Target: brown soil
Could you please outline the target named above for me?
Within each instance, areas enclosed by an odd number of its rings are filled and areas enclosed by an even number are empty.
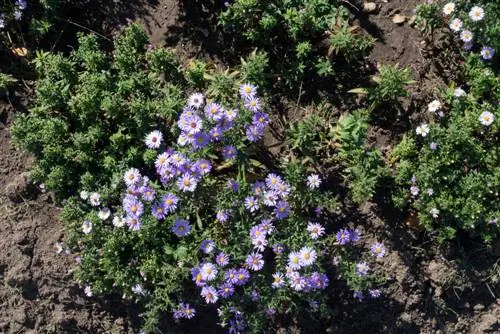
[[[500,287],[488,282],[488,270],[498,257],[492,249],[482,249],[473,244],[449,245],[444,249],[433,246],[422,232],[414,231],[405,226],[403,217],[392,211],[383,196],[378,202],[348,213],[342,218],[364,226],[367,243],[376,240],[386,242],[390,253],[382,261],[390,280],[380,300],[357,302],[344,294],[341,285],[333,284],[331,293],[338,293],[339,297],[333,306],[337,312],[330,323],[324,324],[298,320],[295,324],[278,329],[280,333],[316,332],[359,333],[500,333]],[[0,333],[136,333],[140,309],[113,296],[87,298],[80,287],[72,281],[71,272],[74,262],[72,254],[55,254],[53,244],[63,237],[62,225],[58,218],[58,209],[52,202],[50,196],[31,184],[27,172],[33,162],[31,158],[15,151],[10,140],[9,127],[16,112],[24,110],[30,92],[18,89],[17,96],[12,96],[15,107],[5,100],[0,107],[0,237]],[[199,4],[186,1],[161,0],[157,1],[131,1],[119,8],[106,5],[101,17],[94,17],[93,29],[109,37],[129,18],[137,18],[146,28],[154,44],[175,46],[187,59],[196,56],[214,59],[223,59],[216,51],[220,48],[210,12]],[[356,13],[357,23],[379,40],[370,57],[373,62],[407,65],[415,69],[415,77],[419,82],[415,91],[422,94],[421,100],[442,82],[433,61],[423,56],[420,35],[406,23],[397,26],[390,21],[395,12],[411,16],[411,10],[419,1],[392,0],[378,2],[379,8],[376,14]],[[394,126],[379,124],[372,129],[372,138],[378,147],[387,149],[404,128],[394,134]],[[198,322],[185,333],[219,332]],[[412,115],[411,103],[407,102],[408,117],[426,117],[416,113]]]

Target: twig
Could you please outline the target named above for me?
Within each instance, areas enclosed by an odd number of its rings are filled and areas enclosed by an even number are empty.
[[[348,1],[346,0],[342,0],[342,2],[347,4],[354,8],[355,10],[360,11],[359,8],[358,8],[354,5]]]
[[[485,284],[487,287],[490,293],[495,300],[496,298],[496,297],[492,290],[491,289],[488,283],[485,283]]]
[[[111,42],[112,40],[104,35],[99,33],[96,31],[84,26],[69,19],[64,20],[68,23],[72,24],[76,26],[89,31]]]
[[[296,104],[298,108],[302,94],[303,82],[302,80],[300,85],[298,97]]]

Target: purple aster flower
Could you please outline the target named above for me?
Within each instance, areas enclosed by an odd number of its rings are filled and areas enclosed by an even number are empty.
[[[234,293],[234,287],[232,284],[228,283],[225,283],[221,285],[218,291],[219,295],[223,298],[227,298],[231,297]]]
[[[236,109],[227,109],[224,114],[224,118],[222,118],[228,121],[231,122],[236,119],[236,118],[238,114],[238,110]]]
[[[291,252],[288,257],[288,267],[289,267],[293,270],[298,270],[302,267],[302,263],[300,253],[298,252]]]
[[[366,276],[368,273],[370,268],[366,262],[361,262],[356,264],[356,273],[357,275],[363,277],[361,276]]]
[[[279,198],[278,194],[276,191],[272,190],[270,191],[264,191],[263,196],[263,201],[266,206],[271,206],[269,207],[275,206]]]
[[[377,298],[381,296],[381,291],[378,289],[369,289],[369,294],[371,298]]]
[[[211,171],[212,167],[211,163],[207,160],[203,159],[197,161],[194,166],[195,170],[201,175],[205,175],[209,173]]]
[[[438,145],[437,143],[433,142],[432,141],[429,145],[429,148],[433,151],[435,151],[437,149]]]
[[[239,91],[240,94],[243,99],[248,99],[256,95],[257,91],[257,88],[253,85],[249,83],[245,83],[241,85]]]
[[[352,242],[356,242],[360,240],[360,231],[358,229],[354,229],[349,231],[350,235],[350,241]]]
[[[180,120],[178,125],[181,130],[187,133],[194,135],[198,133],[200,133],[203,128],[203,124],[202,120],[199,116],[194,114],[194,115],[189,116],[184,118]]]
[[[364,296],[362,291],[354,291],[353,293],[353,297],[361,301],[364,299]]]
[[[252,290],[251,294],[250,297],[251,295],[251,300],[254,302],[256,302],[260,300],[260,295],[257,290]]]
[[[313,264],[316,261],[317,257],[317,253],[313,248],[305,246],[301,248],[299,252],[300,260],[300,265],[303,267],[309,266]]]
[[[152,149],[156,149],[159,148],[162,142],[163,138],[163,136],[161,132],[157,130],[150,132],[146,137],[145,142],[147,147]]]
[[[25,10],[27,7],[27,1],[25,0],[16,0],[15,5],[21,9],[21,10]]]
[[[214,280],[215,279],[218,272],[215,265],[211,263],[205,263],[201,265],[200,270],[201,275],[203,280],[208,281]]]
[[[386,252],[386,248],[385,247],[382,243],[377,242],[371,245],[371,252],[374,257],[379,258],[383,257],[384,256]]]
[[[125,184],[129,187],[131,187],[138,184],[140,182],[141,176],[139,170],[135,168],[132,168],[125,172],[124,177]]]
[[[216,303],[218,299],[218,294],[214,287],[209,286],[205,286],[202,288],[201,295],[201,296],[205,298],[205,302],[208,304],[212,303]]]
[[[272,275],[273,279],[273,281],[271,285],[274,289],[282,288],[285,284],[284,275],[279,272],[277,272]]]
[[[162,205],[163,204],[154,204],[152,207],[152,211],[153,217],[154,215],[156,219],[161,220],[164,218],[165,218],[166,214],[165,210]]]
[[[329,282],[329,280],[326,274],[322,274],[317,272],[315,272],[311,275],[309,283],[311,287],[315,289],[324,289],[328,286]]]
[[[216,215],[216,218],[218,221],[223,223],[228,221],[229,219],[229,211],[227,210],[219,210]]]
[[[276,214],[276,218],[282,220],[280,219],[284,219],[288,217],[290,211],[290,207],[287,201],[279,201],[277,204],[275,209],[274,212]]]
[[[165,152],[158,155],[156,160],[155,162],[155,166],[157,170],[158,171],[168,167],[170,163],[169,161],[171,156],[168,152]]]
[[[274,244],[272,248],[275,254],[279,255],[280,254],[284,252],[285,248],[286,247],[282,244]]]
[[[279,197],[283,198],[289,195],[291,188],[287,183],[283,182],[282,182],[278,184],[276,189],[275,190],[275,191]]]
[[[184,313],[183,313],[182,309],[173,309],[172,314],[173,312],[173,318],[176,319],[180,319],[184,317]]]
[[[226,254],[222,252],[216,256],[216,262],[219,266],[224,267],[229,264],[229,259],[230,261],[229,255]]]
[[[141,224],[140,220],[136,217],[127,216],[126,219],[126,223],[130,230],[131,230],[135,231],[140,229],[141,228]]]
[[[203,132],[200,132],[194,135],[193,148],[196,149],[201,149],[207,146],[210,141],[210,136]]]
[[[255,113],[260,111],[261,105],[260,99],[257,97],[253,96],[246,99],[245,100],[245,107],[249,110]]]
[[[268,245],[268,241],[266,240],[265,236],[260,236],[262,237],[254,238],[252,240],[252,245],[254,246],[254,250],[256,250],[260,252],[263,252],[267,246]]]
[[[205,254],[209,254],[210,253],[214,250],[215,246],[215,244],[213,240],[207,239],[201,243],[200,248]]]
[[[191,229],[191,226],[187,220],[181,219],[176,219],[173,227],[172,228],[172,232],[178,236],[178,237],[182,237],[186,236],[190,233]]]
[[[201,271],[199,267],[193,267],[195,268],[191,269],[192,280],[195,282],[196,286],[197,286],[201,287],[206,285],[205,281],[202,277]]]
[[[228,188],[229,188],[234,192],[238,192],[239,190],[239,185],[237,181],[233,179],[232,179],[228,181]]]
[[[217,126],[210,130],[209,135],[210,139],[212,142],[216,142],[220,141],[223,135],[223,132],[221,128]]]
[[[282,182],[283,181],[281,177],[273,173],[269,173],[271,174],[268,174],[265,180],[267,187],[273,190],[277,190],[278,187]]]
[[[197,179],[190,175],[191,174],[186,173],[181,176],[177,181],[177,186],[181,191],[186,192],[193,192],[196,188],[198,181]]]
[[[265,313],[268,318],[272,318],[274,317],[276,313],[276,309],[268,306],[268,307],[265,308]]]
[[[124,208],[127,214],[133,217],[139,217],[142,215],[143,211],[143,203],[134,197],[133,197],[128,201],[124,202]]]
[[[296,291],[301,291],[305,289],[308,285],[308,281],[302,276],[297,272],[293,272],[289,277],[290,282],[290,286]]]
[[[471,31],[467,30],[463,30],[460,35],[460,39],[464,42],[467,43],[472,42],[473,37],[473,33]]]
[[[219,127],[223,133],[231,129],[233,125],[233,122],[224,115],[217,123],[217,127]]]
[[[351,237],[350,233],[348,229],[340,229],[336,234],[336,238],[337,242],[341,245],[344,245],[350,242],[351,241]]]
[[[493,57],[495,53],[495,50],[492,48],[488,46],[484,46],[481,50],[480,53],[483,59],[486,60],[491,60]]]
[[[217,121],[221,119],[224,115],[224,111],[222,107],[218,104],[216,103],[211,103],[207,105],[206,105],[204,109],[205,114],[207,118]]]
[[[236,273],[236,281],[234,284],[239,286],[243,285],[247,283],[250,277],[250,275],[247,269],[243,268],[240,268]]]
[[[18,21],[21,20],[22,16],[22,11],[18,9],[15,9],[13,13],[14,17],[14,19]]]
[[[153,188],[149,187],[141,187],[140,190],[142,197],[143,200],[148,202],[153,201],[155,196],[155,192]]]
[[[249,196],[245,198],[244,204],[245,208],[251,212],[254,212],[258,210],[259,209],[259,205],[257,200],[253,196]]]
[[[324,227],[323,227],[318,223],[316,223],[308,222],[307,230],[310,234],[312,239],[315,240],[324,235],[325,231]]]
[[[419,187],[415,186],[411,186],[410,189],[410,193],[411,191],[412,196],[416,196],[418,195],[420,190],[419,191]]]
[[[225,276],[225,281],[228,283],[232,284],[236,284],[238,281],[238,271],[235,269],[230,269],[226,271]]]
[[[270,219],[263,219],[259,225],[257,225],[260,229],[268,235],[272,234],[273,230],[274,232],[275,227],[272,223]]]
[[[162,196],[161,200],[162,206],[165,212],[169,213],[174,212],[177,208],[178,201],[178,197],[171,193],[167,193],[169,194]]]
[[[247,257],[245,261],[247,265],[250,269],[254,271],[258,271],[262,269],[264,265],[264,261],[262,255],[259,253],[252,253]]]
[[[267,114],[263,112],[258,112],[254,114],[252,120],[252,124],[260,128],[264,129],[267,125],[269,123],[269,119]]]
[[[252,192],[255,194],[253,195],[259,196],[263,194],[265,186],[265,183],[261,181],[258,181],[252,184]]]
[[[246,128],[246,133],[247,139],[251,142],[255,142],[261,139],[262,138],[264,133],[263,128],[256,125],[251,125]]]
[[[232,145],[228,145],[228,146],[223,147],[222,152],[223,159],[230,160],[236,157],[237,153],[237,152],[236,148]]]

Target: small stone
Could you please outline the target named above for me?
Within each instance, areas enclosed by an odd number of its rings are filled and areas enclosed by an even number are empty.
[[[393,23],[397,24],[401,24],[405,22],[406,20],[406,16],[398,14],[394,15],[394,16],[392,20]]]
[[[416,19],[416,15],[414,15],[410,17],[408,21],[408,24],[412,26],[414,25]]]
[[[474,305],[473,309],[476,311],[480,311],[484,310],[485,306],[482,304],[478,304]]]
[[[363,5],[363,11],[368,13],[372,13],[376,11],[377,9],[377,4],[373,2],[365,2]]]

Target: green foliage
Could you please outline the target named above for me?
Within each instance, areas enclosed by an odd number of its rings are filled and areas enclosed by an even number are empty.
[[[219,15],[220,24],[236,38],[244,38],[255,46],[269,54],[271,75],[281,80],[289,87],[297,88],[301,82],[316,75],[326,77],[334,74],[334,59],[341,57],[350,61],[358,59],[373,46],[373,39],[355,33],[356,28],[349,26],[347,18],[347,10],[341,6],[341,1],[331,0],[291,0],[274,2],[270,1],[237,0],[229,4],[226,10]]]
[[[269,65],[269,58],[266,52],[255,49],[246,59],[241,59],[240,71],[244,82],[251,82],[255,84],[259,87],[265,87],[266,85],[268,75],[267,74],[268,69]]]
[[[0,91],[7,91],[8,88],[17,81],[13,76],[8,74],[2,73],[0,73]]]
[[[376,86],[368,90],[368,95],[370,99],[376,103],[396,102],[400,98],[409,96],[406,86],[416,83],[411,79],[411,70],[408,68],[400,68],[397,64],[393,66],[388,66],[384,65],[380,67],[379,74],[372,78],[376,85]]]
[[[445,108],[447,116],[442,120],[436,119],[430,126],[429,136],[416,138],[405,137],[393,152],[393,158],[397,163],[397,171],[396,182],[399,186],[393,197],[396,204],[402,208],[410,207],[418,212],[420,222],[427,230],[435,231],[439,240],[454,238],[457,230],[464,230],[481,237],[487,242],[491,242],[500,232],[499,226],[496,222],[500,213],[498,207],[498,195],[500,170],[498,166],[498,122],[495,118],[490,125],[481,123],[480,116],[485,111],[493,112],[494,117],[498,115],[499,84],[495,79],[491,80],[492,73],[472,54],[464,70],[469,77],[470,91],[466,96],[453,98]],[[484,90],[484,82],[492,83],[488,90]]]
[[[383,166],[381,154],[377,149],[369,148],[365,148],[366,134],[368,127],[368,111],[364,109],[359,109],[348,115],[341,117],[336,132],[336,140],[339,146],[338,153],[341,160],[346,166],[344,173],[347,185],[350,190],[350,194],[354,202],[360,204],[372,198],[379,180],[383,176],[387,175],[387,169]]]

